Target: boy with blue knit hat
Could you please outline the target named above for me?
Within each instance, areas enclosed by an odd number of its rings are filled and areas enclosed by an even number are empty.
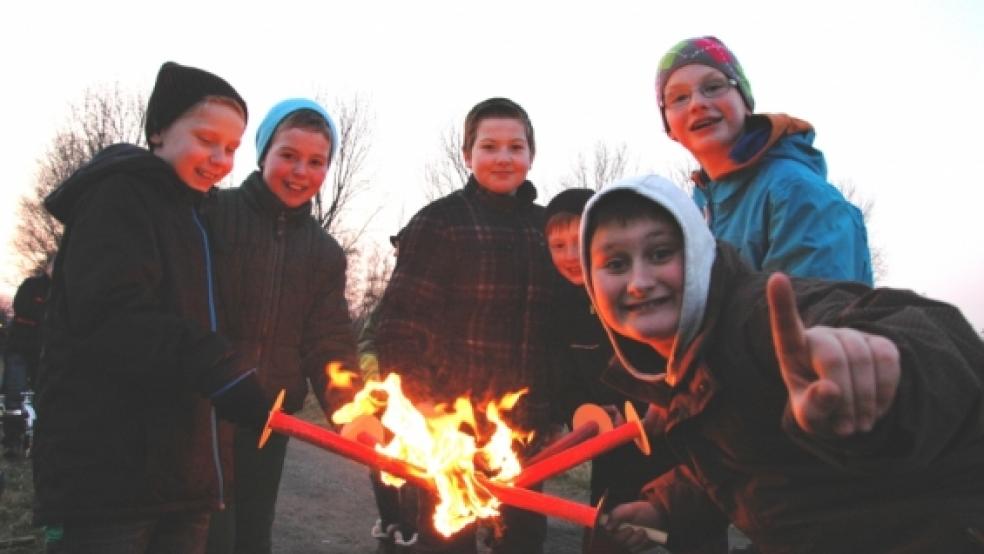
[[[338,133],[333,119],[321,105],[309,99],[295,98],[277,103],[261,122],[256,135],[257,169],[238,188],[219,191],[210,207],[210,220],[216,244],[218,289],[224,310],[218,315],[240,354],[237,363],[242,367],[255,367],[266,395],[286,391],[284,409],[290,414],[300,409],[310,388],[326,413],[341,405],[330,397],[325,367],[331,362],[339,362],[346,368],[355,369],[355,342],[345,294],[346,258],[338,242],[325,231],[311,213],[312,198],[320,191],[338,147]],[[255,428],[240,426],[235,431],[235,500],[226,511],[212,517],[208,553],[271,553],[272,547],[271,530],[288,437],[273,435],[263,449],[257,449],[259,434]]]
[[[664,127],[669,136],[692,153],[701,167],[694,175],[694,199],[702,209],[714,235],[733,244],[749,264],[758,270],[781,270],[796,276],[874,283],[863,214],[827,181],[825,156],[813,147],[814,129],[807,122],[782,114],[755,114],[751,87],[737,58],[718,38],[708,36],[683,40],[671,48],[660,60],[656,83],[656,92]]]
[[[162,65],[147,107],[146,133],[149,150],[131,144],[110,145],[45,198],[45,208],[66,226],[54,264],[38,380],[36,447],[34,451],[35,520],[49,529],[50,551],[115,553],[204,552],[210,511],[221,509],[227,499],[231,437],[217,431],[216,416],[244,425],[262,427],[269,407],[252,367],[236,364],[233,346],[219,331],[212,267],[212,246],[203,211],[206,193],[232,169],[233,159],[246,125],[247,105],[227,81],[204,70],[169,62]]]

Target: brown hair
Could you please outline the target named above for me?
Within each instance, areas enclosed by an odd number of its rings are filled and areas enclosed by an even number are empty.
[[[173,125],[174,122],[188,115],[209,103],[217,104],[231,108],[243,118],[244,124],[247,119],[247,115],[242,106],[238,101],[230,97],[218,95],[207,95],[191,106],[171,122],[167,126]],[[156,134],[147,136],[147,142],[148,149],[152,152],[161,145],[152,139]]]
[[[524,125],[531,158],[535,153],[535,140],[533,127],[527,112],[518,104],[508,98],[498,97],[493,97],[476,104],[466,116],[464,124],[464,132],[462,148],[463,152],[468,152],[473,147],[477,137],[477,132],[479,124],[482,120],[490,118],[500,118],[515,119]]]
[[[549,218],[545,226],[545,234],[549,235],[551,233],[563,229],[580,220],[581,216],[582,215],[569,212],[558,212]]]
[[[328,123],[322,115],[312,109],[303,108],[290,113],[280,121],[267,142],[264,150],[259,157],[261,161],[261,165],[279,132],[296,128],[318,133],[322,134],[329,142],[329,156],[333,150],[331,130]]]
[[[673,215],[662,206],[642,194],[629,190],[616,190],[599,199],[593,208],[582,240],[590,242],[598,227],[615,223],[622,225],[641,220],[665,220],[671,222],[681,239],[683,235],[679,223]]]
[[[229,107],[236,111],[241,116],[245,123],[247,115],[242,105],[238,101],[231,97],[218,95],[208,95],[193,107],[194,108],[208,102],[214,103]]]
[[[304,108],[294,111],[284,118],[278,125],[273,135],[275,136],[279,131],[296,128],[319,133],[330,141],[332,140],[331,131],[327,122],[322,115],[313,110]]]

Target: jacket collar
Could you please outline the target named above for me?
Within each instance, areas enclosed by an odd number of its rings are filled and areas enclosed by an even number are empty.
[[[738,139],[729,154],[731,165],[718,175],[710,176],[703,168],[692,173],[692,177],[696,185],[701,188],[706,188],[712,182],[732,176],[744,169],[756,165],[775,144],[785,136],[813,131],[812,125],[805,121],[783,114],[757,114],[747,117],[744,131]]]
[[[537,196],[537,191],[533,184],[527,180],[522,183],[514,195],[508,195],[496,194],[481,186],[472,173],[463,190],[463,194],[477,199],[488,206],[505,211],[512,211],[522,209],[532,205]]]
[[[287,220],[292,222],[301,220],[310,215],[312,202],[309,201],[295,208],[288,207],[269,189],[260,171],[255,171],[246,178],[241,187],[244,195],[248,202],[254,206],[262,213],[274,218],[284,215]]]

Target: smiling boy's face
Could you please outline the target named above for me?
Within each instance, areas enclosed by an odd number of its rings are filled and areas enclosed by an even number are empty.
[[[552,260],[559,273],[573,284],[578,286],[583,285],[584,282],[580,260],[580,245],[579,241],[580,217],[576,217],[566,224],[554,226],[547,231],[547,241]]]
[[[320,191],[328,171],[331,148],[330,140],[322,133],[298,127],[276,130],[264,160],[262,169],[264,180],[272,192],[287,206],[293,208],[303,205]]]
[[[471,148],[463,152],[466,165],[474,174],[476,181],[486,189],[497,194],[513,194],[525,181],[532,162],[532,155],[524,124],[517,119],[504,117],[490,117],[481,120],[478,124],[474,143]]]
[[[729,85],[726,75],[715,68],[700,64],[692,64],[681,67],[672,73],[663,89],[667,105],[664,111],[670,135],[700,160],[702,155],[728,153],[742,131],[746,117],[750,112],[736,87]],[[722,95],[714,98],[705,98],[699,91],[702,87],[723,82],[730,89]],[[671,108],[672,99],[681,96],[689,96],[690,101],[678,108]]]
[[[647,343],[665,356],[669,355],[678,329],[684,282],[684,260],[683,243],[677,224],[663,217],[642,217],[626,221],[611,221],[599,224],[591,237],[590,248],[591,287],[600,316],[616,332],[634,340]]]
[[[246,124],[242,114],[224,103],[205,100],[189,110],[163,131],[154,134],[151,139],[155,146],[153,152],[173,166],[176,173],[188,187],[205,193],[231,171],[235,154]]]

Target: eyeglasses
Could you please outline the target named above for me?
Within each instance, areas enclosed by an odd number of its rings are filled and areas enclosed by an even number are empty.
[[[696,90],[704,99],[714,99],[722,96],[732,89],[737,87],[738,83],[733,79],[709,79],[698,86]],[[663,100],[661,107],[668,110],[676,112],[684,110],[689,106],[693,94],[693,90],[683,91],[673,90],[670,94],[666,95]]]

